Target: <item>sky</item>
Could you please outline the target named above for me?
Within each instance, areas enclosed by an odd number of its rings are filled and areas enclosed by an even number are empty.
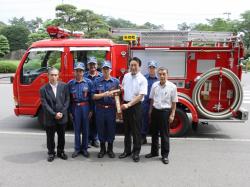
[[[185,0],[181,1],[177,0],[147,0],[140,1],[130,0],[121,1],[115,0],[0,0],[0,20],[8,24],[8,20],[14,17],[23,17],[28,20],[38,17],[45,19],[55,18],[55,6],[62,3],[67,4],[73,4],[79,9],[88,9],[92,10],[96,13],[117,18],[121,18],[129,20],[137,24],[142,24],[146,22],[150,22],[158,25],[163,24],[165,29],[170,30],[177,29],[177,25],[184,22],[191,23],[205,23],[207,19],[211,19],[216,17],[227,18],[226,12],[231,12],[230,19],[240,19],[240,14],[247,10],[250,10],[250,0],[210,0],[206,1],[196,0]]]

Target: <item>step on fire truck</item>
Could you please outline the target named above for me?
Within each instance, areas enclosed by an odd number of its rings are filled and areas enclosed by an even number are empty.
[[[142,61],[141,71],[145,74],[147,71],[147,62],[150,60],[155,60],[159,62],[159,66],[166,67],[169,71],[169,80],[176,84],[178,91],[179,100],[174,121],[170,126],[170,134],[173,136],[183,136],[191,126],[195,130],[200,123],[217,122],[228,122],[231,126],[232,122],[245,122],[248,118],[248,111],[244,110],[241,106],[243,98],[243,92],[241,84],[242,68],[241,62],[243,58],[244,47],[240,36],[236,36],[228,32],[200,32],[140,30],[124,29],[113,29],[111,34],[121,36],[129,44],[117,44],[109,39],[87,39],[83,38],[81,33],[75,33],[59,28],[51,26],[47,30],[52,39],[39,41],[33,43],[24,55],[19,65],[14,78],[13,87],[15,106],[14,112],[17,116],[22,115],[38,116],[38,120],[41,122],[42,110],[39,95],[39,90],[41,86],[48,82],[47,73],[48,68],[54,66],[60,70],[60,79],[66,83],[73,78],[73,71],[74,62],[79,61],[86,63],[88,56],[97,56],[99,62],[104,59],[112,61],[112,76],[121,79],[128,70],[128,59],[132,57],[139,57]]]

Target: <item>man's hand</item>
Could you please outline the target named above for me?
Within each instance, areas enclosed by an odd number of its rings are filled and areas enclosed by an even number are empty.
[[[121,107],[122,110],[125,110],[129,108],[129,105],[127,104],[122,104]]]
[[[169,121],[170,125],[174,120],[174,116],[175,117],[172,113],[169,117]]]
[[[92,110],[91,112],[90,110],[88,117],[88,119],[92,119],[91,118],[93,114]]]
[[[103,93],[104,95],[104,97],[112,97],[113,96],[112,92],[108,91],[107,91]]]
[[[122,92],[124,90],[123,86],[120,84],[119,83],[119,88]]]
[[[56,113],[55,119],[59,120],[60,119],[64,116],[63,115],[61,112],[57,112],[59,113]]]

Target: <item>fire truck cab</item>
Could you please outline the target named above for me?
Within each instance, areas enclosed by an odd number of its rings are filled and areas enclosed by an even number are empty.
[[[81,34],[68,31],[55,27],[50,27],[47,29],[52,39],[39,41],[32,44],[30,48],[25,53],[17,69],[13,83],[13,88],[15,104],[15,112],[16,116],[23,115],[37,116],[41,120],[42,111],[39,94],[39,90],[41,86],[48,82],[47,73],[48,68],[54,66],[60,70],[60,79],[66,83],[73,78],[73,67],[75,61],[80,61],[86,63],[88,56],[96,56],[99,62],[105,59],[112,61],[112,76],[122,79],[123,75],[128,71],[128,59],[135,56],[140,58],[143,61],[141,70],[144,75],[147,71],[147,64],[148,60],[155,60],[159,62],[159,66],[163,66],[169,69],[169,80],[177,85],[179,97],[175,119],[170,128],[170,134],[173,136],[183,136],[187,131],[189,127],[197,128],[199,122],[227,122],[231,121],[238,122],[245,122],[248,118],[248,112],[241,108],[243,96],[243,91],[240,82],[242,72],[241,61],[244,49],[243,44],[239,38],[229,33],[199,32],[165,31],[158,31],[118,29],[112,31],[114,35],[124,35],[124,39],[129,41],[129,44],[117,44],[108,39],[88,39],[80,38]],[[78,38],[67,38],[73,36]]]

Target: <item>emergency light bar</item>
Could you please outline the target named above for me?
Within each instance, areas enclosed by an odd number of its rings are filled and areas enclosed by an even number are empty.
[[[84,33],[83,32],[75,31],[72,32],[72,31],[58,27],[54,26],[48,26],[47,28],[47,32],[50,36],[51,38],[62,39],[71,37],[80,38],[84,36]]]

